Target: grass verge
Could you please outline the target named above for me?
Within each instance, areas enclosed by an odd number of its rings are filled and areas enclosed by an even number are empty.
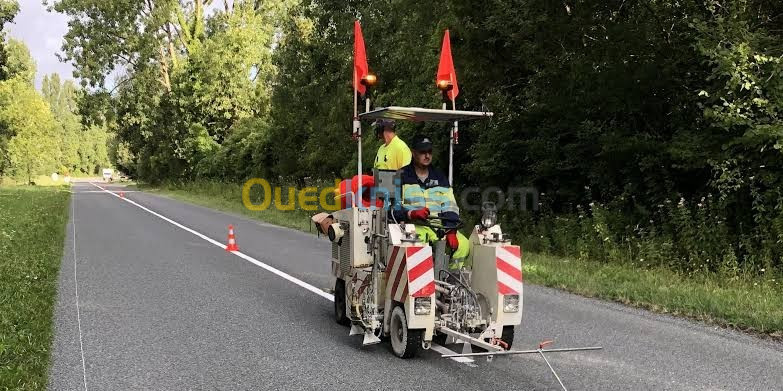
[[[716,274],[704,273],[685,275],[665,268],[643,269],[636,266],[617,263],[602,263],[526,252],[523,257],[524,275],[527,282],[561,289],[585,296],[615,301],[656,312],[691,318],[701,321],[772,337],[776,339],[783,339],[783,282],[779,276],[770,275],[764,278],[751,279],[741,278],[725,278]],[[315,213],[296,208],[290,211],[282,211],[272,208],[262,211],[250,211],[241,203],[241,185],[210,182],[199,182],[155,187],[143,186],[143,189],[195,204],[231,212],[278,225],[305,231],[310,229],[309,216]]]
[[[66,189],[54,187],[0,187],[0,389],[41,390],[46,389],[53,329],[53,310],[56,297],[58,272],[62,257],[70,194]]]
[[[528,282],[557,288],[585,296],[610,300],[656,312],[691,318],[708,323],[768,336],[777,339],[783,339],[783,286],[778,278],[771,277],[763,279],[728,279],[713,273],[700,273],[685,275],[665,268],[643,269],[634,266],[612,263],[602,263],[530,253],[526,253],[523,259],[524,276]]]

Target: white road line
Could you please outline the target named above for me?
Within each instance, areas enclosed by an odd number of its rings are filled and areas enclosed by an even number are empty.
[[[431,349],[443,355],[455,354],[457,353],[445,347],[433,343]],[[461,363],[465,364],[471,367],[477,367],[477,365],[473,364],[474,360],[468,357],[451,357],[452,360]]]
[[[232,251],[231,253],[268,271],[304,288],[330,301],[334,301],[334,296],[312,285],[267,264],[239,251]],[[88,182],[92,185],[100,189],[104,192],[108,193],[170,223],[207,241],[225,250],[225,245],[211,238],[147,208],[127,198],[123,198],[114,192],[108,190],[94,183]],[[432,350],[444,354],[455,354],[457,353],[445,347],[436,344],[432,344]],[[474,367],[475,365],[471,364],[474,360],[467,357],[452,357],[451,360]]]
[[[329,300],[333,301],[333,296],[314,286],[275,268],[238,251],[232,251],[232,253],[283,278],[300,286]],[[93,183],[90,183],[108,193],[142,209],[143,210],[201,238],[225,250],[225,245],[211,238],[162,215],[147,208],[127,198],[121,198],[113,192],[105,189]]]
[[[83,190],[81,191],[71,191],[71,193],[100,193],[102,194],[106,192],[105,190]],[[125,193],[134,193],[139,191],[127,190],[129,191],[122,191]]]
[[[76,203],[75,194],[74,197],[71,201],[72,205],[72,217],[71,215],[73,232],[73,262],[75,295],[79,340],[81,357],[83,372],[83,378],[84,390],[87,391],[86,368],[85,358],[83,344],[83,339],[80,315],[80,308],[78,292],[77,267],[76,234],[76,218],[75,207]]]

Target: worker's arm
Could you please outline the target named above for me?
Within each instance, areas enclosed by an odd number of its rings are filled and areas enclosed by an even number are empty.
[[[402,206],[401,205],[397,205],[397,206],[390,209],[389,212],[389,216],[393,221],[398,222],[407,221],[407,214],[408,210],[407,210]]]
[[[421,210],[426,210],[428,215],[430,210],[426,208],[426,199],[424,191],[418,184],[411,184],[410,178],[403,178],[402,193],[402,200],[391,208],[390,213],[391,217],[398,222],[411,220],[410,212]],[[417,217],[421,219],[422,215]]]
[[[406,207],[399,205],[397,207],[391,209],[389,214],[392,219],[397,222],[400,222],[412,220],[423,220],[427,218],[430,214],[429,209],[418,207]]]
[[[373,164],[373,168],[382,168],[380,167],[381,159],[381,151],[380,147],[378,151],[377,151],[375,159]]]

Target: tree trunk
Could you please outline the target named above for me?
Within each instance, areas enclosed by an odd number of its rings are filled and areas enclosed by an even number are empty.
[[[165,24],[165,30],[167,35],[168,43],[168,54],[172,64],[172,68],[177,68],[177,59],[175,50],[174,45],[174,38],[172,32],[172,24],[173,23],[169,22]]]
[[[159,48],[160,58],[160,62],[159,66],[161,74],[161,82],[166,90],[166,92],[171,92],[171,85],[169,73],[169,69],[168,62],[166,57],[166,53],[162,45]]]
[[[202,0],[195,0],[194,11],[195,9],[194,16],[194,27],[193,36],[196,40],[202,38],[203,30],[203,11]]]

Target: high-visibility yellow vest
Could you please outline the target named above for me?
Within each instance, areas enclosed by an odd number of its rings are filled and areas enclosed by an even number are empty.
[[[395,135],[388,145],[383,144],[379,147],[374,164],[374,168],[386,170],[398,170],[407,165],[410,164],[412,157],[411,151],[405,142]]]
[[[419,184],[405,184],[402,189],[403,205],[411,209],[427,207],[433,214],[450,211],[458,214],[459,210],[452,188],[443,187],[439,186],[428,189],[423,189]]]

